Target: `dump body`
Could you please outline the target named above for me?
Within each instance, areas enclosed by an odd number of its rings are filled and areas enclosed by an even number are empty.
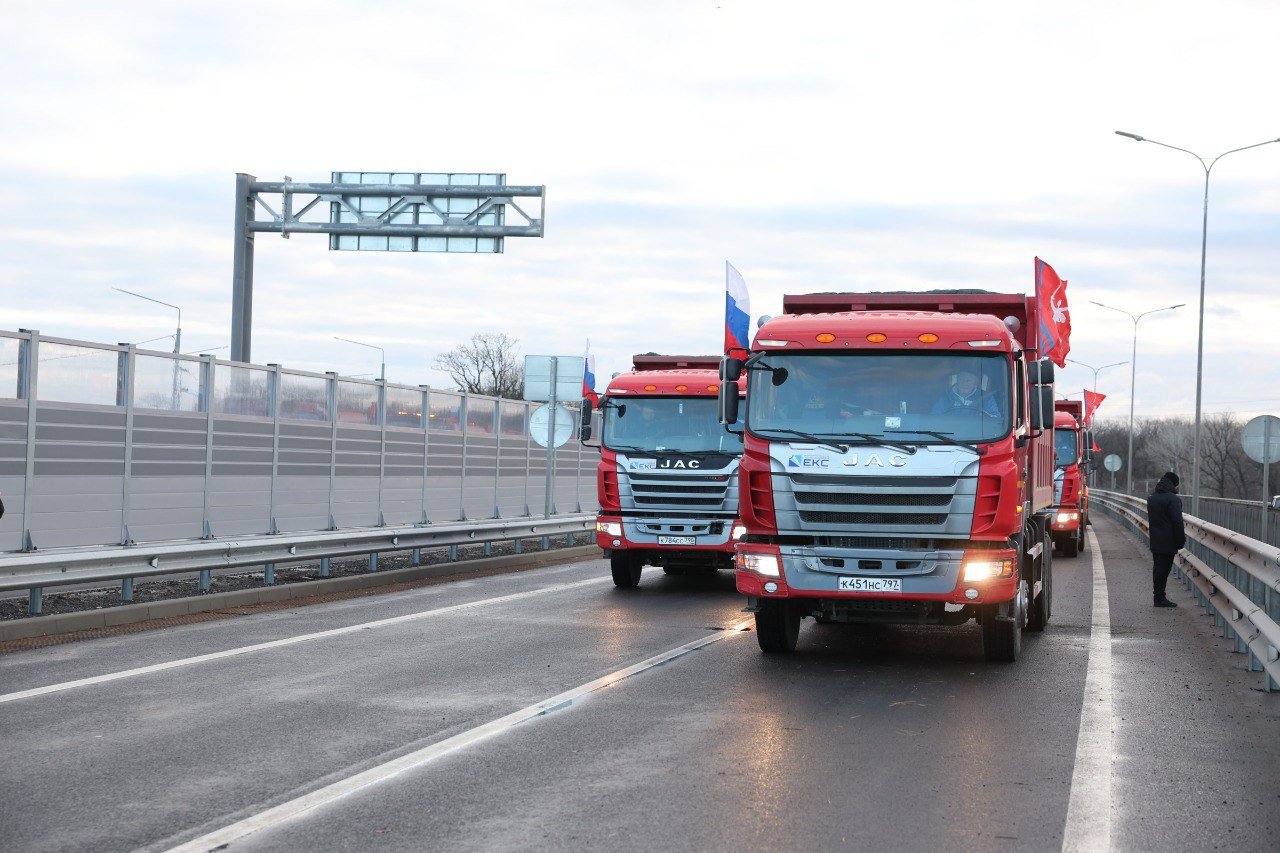
[[[1071,400],[1060,400],[1055,403],[1055,505],[1050,527],[1054,545],[1064,556],[1075,557],[1084,546],[1086,528],[1088,521],[1088,489],[1086,475],[1086,463],[1090,455],[1087,434],[1083,427],[1083,402]]]
[[[791,611],[831,621],[963,622],[969,620],[1022,619],[1047,585],[1047,523],[1053,500],[1052,389],[1032,388],[1047,368],[1038,360],[1035,299],[1016,293],[819,294],[784,297],[785,313],[759,328],[744,372],[748,379],[744,453],[740,468],[741,517],[747,533],[739,548],[737,584],[759,615],[771,602],[786,601]],[[1032,398],[1041,404],[1033,430]]]
[[[612,378],[602,398],[601,455],[597,477],[600,508],[597,525],[597,542],[616,563],[621,559],[673,569],[731,567],[738,510],[737,470],[742,440],[722,429],[716,417],[719,356],[665,356],[647,354],[635,356],[632,371]]]

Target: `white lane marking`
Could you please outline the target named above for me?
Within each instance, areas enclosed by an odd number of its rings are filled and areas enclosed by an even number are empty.
[[[1112,787],[1114,752],[1111,632],[1108,589],[1101,550],[1093,530],[1088,530],[1093,580],[1092,615],[1086,678],[1069,800],[1062,845],[1062,851],[1105,851],[1111,849]]]
[[[176,660],[0,695],[0,704],[129,678],[290,645],[398,624],[424,618],[446,615],[469,609],[498,605],[523,598],[609,582],[608,576],[555,585],[489,598],[484,598],[453,605],[311,633],[284,638]]]
[[[568,707],[586,695],[612,686],[628,678],[664,664],[741,632],[753,623],[747,618],[726,629],[676,647],[637,663],[453,736],[266,810],[170,849],[167,853],[202,853],[220,848],[258,831],[274,827],[396,776],[416,769],[436,759],[473,745],[534,719]]]

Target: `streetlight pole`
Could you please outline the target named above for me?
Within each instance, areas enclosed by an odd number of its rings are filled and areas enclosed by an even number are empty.
[[[1134,323],[1131,365],[1130,409],[1128,433],[1127,468],[1127,481],[1126,490],[1132,494],[1133,476],[1133,444],[1136,373],[1136,351],[1139,320],[1147,315],[1180,307],[1184,307],[1185,303],[1154,309],[1135,315],[1128,311],[1094,301],[1090,303],[1127,315]]]
[[[175,309],[177,313],[177,326],[175,335],[173,352],[175,356],[181,353],[181,308],[176,305],[121,288],[113,287],[113,290],[160,305]],[[174,409],[179,409],[180,385],[180,360],[175,357],[174,362],[172,397],[172,404]]]
[[[1110,364],[1099,367],[1092,366],[1071,358],[1065,360],[1075,364],[1094,371],[1094,378],[1092,386],[1092,392],[1097,393],[1098,376],[1101,371],[1117,366],[1129,363],[1128,361],[1124,361]]]
[[[381,354],[381,363],[379,381],[385,381],[385,349],[379,346],[337,336],[333,339],[379,350]]]
[[[1202,414],[1202,375],[1205,303],[1205,280],[1207,245],[1207,221],[1210,177],[1213,166],[1227,155],[1273,143],[1280,142],[1280,137],[1230,150],[1209,159],[1186,149],[1160,142],[1129,132],[1115,131],[1116,134],[1139,142],[1146,142],[1188,154],[1196,158],[1205,172],[1205,183],[1202,222],[1202,241],[1196,375],[1196,397],[1192,455],[1192,480],[1191,491],[1193,516],[1199,514],[1200,437]]]

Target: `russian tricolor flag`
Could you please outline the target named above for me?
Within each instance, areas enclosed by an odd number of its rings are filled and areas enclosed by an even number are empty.
[[[594,389],[596,379],[595,370],[595,356],[591,353],[589,337],[586,343],[583,385],[583,398],[592,400],[594,406],[599,404],[599,398]]]
[[[741,350],[744,356],[750,345],[750,301],[745,281],[740,272],[726,260],[726,294],[725,339],[724,347],[727,354],[735,350]]]

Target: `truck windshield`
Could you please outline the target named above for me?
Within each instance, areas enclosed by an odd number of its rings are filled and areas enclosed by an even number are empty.
[[[1010,362],[1002,354],[900,353],[784,354],[771,352],[751,366],[747,398],[749,425],[752,432],[769,437],[769,430],[795,429],[824,437],[844,437],[863,442],[877,438],[915,444],[993,441],[1009,433],[1011,422],[1010,389]]]
[[[605,410],[602,438],[604,446],[612,450],[681,453],[720,453],[741,454],[743,445],[741,436],[730,433],[719,423],[717,401],[714,397],[689,398],[653,397],[611,399]]]
[[[1057,467],[1064,467],[1076,464],[1078,460],[1077,443],[1078,431],[1061,429],[1055,431],[1055,459]]]

